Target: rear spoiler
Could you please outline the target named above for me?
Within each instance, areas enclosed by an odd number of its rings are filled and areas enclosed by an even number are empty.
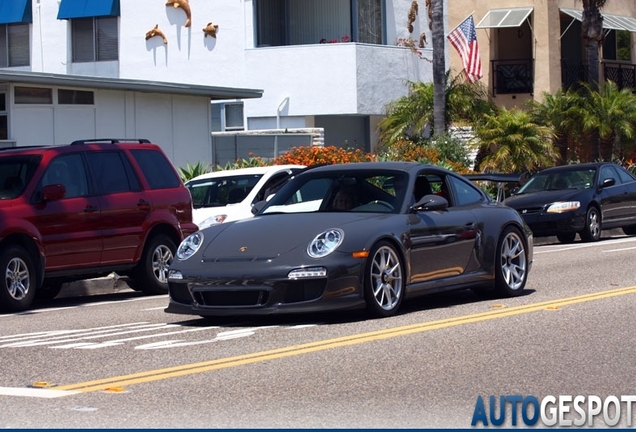
[[[479,174],[465,174],[464,177],[472,181],[489,181],[497,183],[497,193],[496,202],[502,202],[505,198],[504,183],[521,183],[524,176],[525,178],[525,174],[510,174],[488,173],[481,173]]]

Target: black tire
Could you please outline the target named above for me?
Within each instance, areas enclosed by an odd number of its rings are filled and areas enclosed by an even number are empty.
[[[173,259],[176,250],[176,246],[174,242],[169,236],[162,234],[158,234],[153,237],[147,242],[143,252],[142,257],[136,268],[134,276],[135,280],[133,284],[139,287],[139,290],[148,295],[168,294],[168,290],[167,275],[168,277],[169,266]]]
[[[630,236],[635,235],[636,235],[636,225],[631,225],[629,226],[623,227],[622,229],[624,233],[625,234]]]
[[[576,232],[561,232],[556,235],[557,239],[562,243],[566,244],[571,243],[575,240],[576,234]]]
[[[25,249],[19,246],[9,246],[0,252],[0,293],[0,307],[3,311],[12,312],[18,312],[26,310],[30,308],[34,300],[37,287],[35,272],[35,267],[32,259]]]
[[[602,225],[601,216],[598,208],[594,206],[590,206],[586,214],[585,225],[583,229],[579,234],[582,240],[586,242],[594,242],[599,240],[601,236]]]
[[[399,254],[389,242],[381,241],[372,248],[365,269],[364,292],[367,310],[369,314],[375,317],[388,317],[396,314],[403,300],[405,292],[405,281],[404,266]]]
[[[35,297],[35,301],[40,302],[44,302],[53,300],[60,292],[62,288],[63,284],[58,282],[54,283],[48,284],[39,288],[36,292]]]
[[[499,238],[495,260],[495,290],[498,295],[505,297],[513,297],[521,295],[525,287],[527,281],[528,271],[528,264],[527,249],[520,231],[516,228],[512,227],[507,227]]]

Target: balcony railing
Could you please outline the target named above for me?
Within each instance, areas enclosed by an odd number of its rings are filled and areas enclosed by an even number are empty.
[[[533,84],[534,80],[532,67],[533,59],[511,59],[509,60],[495,60],[491,61],[491,69],[493,72],[493,94],[510,94],[533,93]]]
[[[603,61],[601,64],[601,80],[610,80],[616,83],[619,89],[628,88],[636,92],[636,64],[623,63],[608,61]],[[562,86],[564,89],[575,88],[582,82],[586,82],[588,74],[587,71],[587,66],[581,63],[575,63],[562,61]]]

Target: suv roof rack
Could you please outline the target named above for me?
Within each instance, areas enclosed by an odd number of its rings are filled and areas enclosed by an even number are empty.
[[[107,143],[114,144],[126,142],[131,143],[150,143],[149,139],[126,139],[107,138],[103,139],[95,139],[77,140],[72,142],[71,145],[81,145],[91,143]]]

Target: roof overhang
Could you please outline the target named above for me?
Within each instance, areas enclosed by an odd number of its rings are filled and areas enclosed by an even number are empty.
[[[71,19],[110,16],[120,16],[120,4],[119,0],[61,0],[57,3],[60,3],[57,19]]]
[[[533,12],[533,7],[521,7],[519,8],[512,8],[490,9],[482,19],[476,26],[476,28],[498,28],[519,27],[528,17]]]
[[[628,16],[617,15],[602,13],[603,21],[603,28],[607,30],[619,30],[632,32],[636,32],[636,19]],[[579,21],[583,21],[583,11],[574,9],[560,8],[560,11]]]
[[[32,4],[31,0],[0,0],[0,24],[25,23],[32,23]]]
[[[213,100],[245,99],[262,98],[263,90],[255,89],[205,86],[182,83],[164,82],[87,76],[14,71],[0,70],[0,82],[70,87],[71,88],[82,88],[116,90],[195,96],[206,96]]]

